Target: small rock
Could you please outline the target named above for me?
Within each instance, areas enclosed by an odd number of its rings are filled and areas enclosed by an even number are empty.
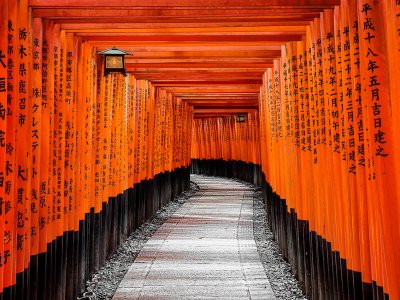
[[[257,247],[260,258],[270,282],[270,284],[277,300],[306,300],[295,278],[290,272],[290,266],[284,259],[279,251],[279,247],[274,240],[272,233],[267,225],[267,217],[265,207],[262,198],[262,192],[256,187],[253,197],[253,225],[254,223],[253,229]]]

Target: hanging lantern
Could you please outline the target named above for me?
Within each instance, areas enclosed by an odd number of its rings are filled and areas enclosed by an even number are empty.
[[[242,123],[246,121],[246,115],[244,114],[237,114],[236,117],[236,122],[238,123]]]
[[[113,47],[113,48],[102,51],[97,53],[99,55],[103,55],[105,56],[104,65],[104,76],[106,76],[110,73],[113,72],[120,73],[126,76],[126,72],[124,58],[125,55],[129,55],[131,54],[127,52]]]

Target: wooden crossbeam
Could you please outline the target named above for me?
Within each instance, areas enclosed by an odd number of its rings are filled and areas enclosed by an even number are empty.
[[[232,108],[226,107],[224,108],[203,108],[195,110],[194,112],[195,116],[197,114],[205,114],[203,113],[212,114],[224,114],[228,113],[231,114],[235,113],[252,112],[257,110],[257,108],[250,107],[244,107],[238,108],[236,107]]]
[[[155,7],[153,8],[162,7],[169,7],[169,6],[178,8],[187,7],[218,7],[222,8],[227,7],[258,7],[269,6],[294,7],[314,7],[325,8],[340,4],[340,0],[258,0],[232,0],[228,1],[222,0],[172,0],[168,1],[164,0],[154,0],[150,1],[136,0],[130,0],[127,4],[127,0],[67,0],[69,1],[61,0],[54,0],[50,1],[46,0],[29,0],[29,6],[34,7],[84,7]]]
[[[263,17],[267,16],[280,17],[294,16],[307,17],[318,17],[320,9],[316,8],[301,8],[295,7],[291,9],[285,8],[275,8],[251,7],[239,9],[235,8],[223,7],[218,8],[212,7],[181,9],[172,8],[154,9],[144,9],[140,7],[136,8],[124,8],[120,9],[107,7],[101,7],[94,9],[70,8],[66,9],[54,8],[37,8],[33,10],[33,17],[44,17],[53,19],[68,18],[100,18],[114,17],[131,19],[141,17],[151,17],[164,18],[173,17],[179,19],[191,16],[200,17],[214,17],[219,16],[230,17],[238,17],[242,18],[246,16],[255,17],[259,16]]]
[[[135,19],[128,22],[123,19],[114,20],[111,24],[109,19],[101,18],[96,19],[80,19],[82,20],[70,19],[54,20],[55,23],[61,24],[61,29],[74,32],[76,31],[99,30],[142,29],[156,29],[165,28],[175,29],[188,28],[192,29],[201,28],[214,28],[218,27],[222,28],[226,28],[226,19],[207,20],[207,22],[201,22],[197,18],[196,22],[188,20],[185,22],[174,20],[170,21],[164,20],[153,20],[151,21]],[[230,20],[229,27],[240,27],[244,28],[249,27],[257,27],[294,26],[307,26],[312,19],[306,18],[291,17],[293,18],[274,18],[260,19]]]
[[[104,24],[100,24],[97,29],[95,26],[90,26],[93,28],[86,28],[86,25],[80,27],[76,26],[75,29],[69,29],[63,28],[68,32],[74,32],[78,34],[92,34],[94,35],[99,34],[101,35],[109,33],[116,34],[124,34],[131,33],[137,35],[208,35],[245,35],[250,33],[254,34],[267,35],[294,33],[300,33],[306,31],[306,26],[300,25],[290,25],[258,26],[243,26],[244,24],[240,26],[233,26],[231,23],[229,27],[221,26],[224,24],[197,24],[200,26],[198,27],[179,27],[177,23],[167,23],[167,25],[171,25],[171,27],[164,24],[160,24],[159,27],[139,27],[137,23],[128,23],[125,28],[114,28],[111,23],[110,26],[104,27]],[[202,25],[205,27],[200,27]]]

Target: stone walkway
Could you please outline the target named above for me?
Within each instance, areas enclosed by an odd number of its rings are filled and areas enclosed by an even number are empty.
[[[173,216],[164,223],[145,245],[128,271],[114,296],[113,300],[133,299],[275,299],[274,295],[259,258],[253,235],[253,191],[243,184],[227,179],[207,177],[192,175],[191,180],[195,182],[200,186],[200,190],[175,212]]]

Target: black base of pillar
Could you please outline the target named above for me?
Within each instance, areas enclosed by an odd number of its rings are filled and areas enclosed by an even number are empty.
[[[260,166],[252,163],[248,163],[241,161],[225,161],[221,159],[200,160],[196,159],[192,159],[191,166],[191,174],[201,174],[211,176],[217,176],[231,178],[236,178],[253,184],[261,187],[261,182],[262,174]]]

